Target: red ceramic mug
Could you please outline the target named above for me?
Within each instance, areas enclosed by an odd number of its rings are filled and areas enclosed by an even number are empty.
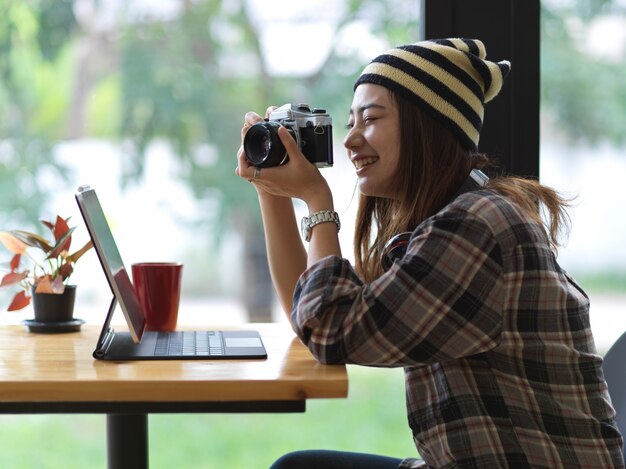
[[[178,263],[152,262],[146,262],[132,264],[133,284],[146,320],[146,330],[161,331],[172,331],[176,329],[181,288],[182,270],[183,265]]]

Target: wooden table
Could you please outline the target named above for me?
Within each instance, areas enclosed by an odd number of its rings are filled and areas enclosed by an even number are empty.
[[[266,360],[217,360],[106,362],[92,359],[92,355],[99,333],[99,327],[86,326],[79,332],[60,334],[36,334],[28,332],[21,326],[0,326],[0,413],[9,414],[54,413],[107,413],[108,468],[148,468],[147,415],[151,413],[230,412],[304,412],[306,400],[312,398],[345,398],[349,389],[345,365],[320,365],[296,337],[287,324],[252,324],[230,329],[255,329],[260,332],[268,354]]]

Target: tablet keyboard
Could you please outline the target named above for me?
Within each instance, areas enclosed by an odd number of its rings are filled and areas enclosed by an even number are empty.
[[[154,354],[156,356],[215,356],[224,355],[224,350],[220,334],[214,331],[174,331],[170,332],[159,332],[156,343]]]

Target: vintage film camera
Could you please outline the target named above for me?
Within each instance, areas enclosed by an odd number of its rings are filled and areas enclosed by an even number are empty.
[[[280,126],[286,127],[307,159],[318,167],[328,167],[333,165],[332,130],[332,120],[326,110],[315,108],[311,109],[307,104],[286,104],[271,112],[268,119],[264,122],[257,123],[249,128],[244,139],[244,149],[248,162],[257,167],[267,167],[285,164],[288,160],[288,156],[284,146],[280,140],[277,131]]]

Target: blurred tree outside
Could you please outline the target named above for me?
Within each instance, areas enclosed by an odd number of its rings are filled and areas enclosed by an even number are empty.
[[[0,225],[30,223],[34,228],[50,197],[71,170],[60,163],[54,151],[60,143],[89,137],[119,142],[123,157],[122,187],[130,187],[144,174],[146,150],[155,142],[166,142],[178,162],[172,177],[185,182],[197,198],[218,208],[199,215],[197,230],[217,243],[230,231],[240,233],[245,251],[245,304],[252,320],[269,319],[272,296],[256,194],[234,177],[235,158],[244,114],[250,109],[262,114],[268,105],[299,101],[326,108],[334,119],[336,146],[342,141],[341,125],[347,117],[353,81],[370,57],[360,53],[367,41],[378,41],[379,53],[389,46],[416,41],[419,2],[368,0],[330,1],[309,6],[282,1],[236,0],[185,0],[165,2],[149,8],[139,2],[106,2],[95,0],[0,0],[0,195],[2,202]],[[542,110],[563,135],[575,142],[607,140],[616,145],[623,145],[626,114],[625,61],[614,61],[586,52],[577,34],[583,25],[602,15],[625,15],[623,3],[618,0],[551,0],[542,4]],[[268,51],[292,44],[289,62],[301,68],[282,71],[275,69]],[[312,69],[315,54],[322,57]]]
[[[610,317],[622,308],[626,291],[626,258],[623,254],[622,243],[625,224],[619,214],[626,199],[622,187],[626,171],[626,48],[626,3],[621,0],[543,0],[541,17],[541,180],[560,189],[568,187],[567,197],[573,197],[572,228],[567,245],[559,250],[560,261],[593,297],[591,317],[597,321],[597,336],[610,336]]]
[[[44,2],[35,9],[31,3],[9,0],[0,0],[0,198],[2,205],[0,212],[0,226],[6,226],[8,221],[19,223],[30,223],[34,226],[49,192],[54,191],[54,183],[62,185],[65,169],[55,161],[53,154],[53,143],[64,135],[63,125],[68,116],[71,99],[71,59],[65,46],[73,37],[72,33],[76,25],[70,2]]]
[[[626,25],[626,3],[619,0],[596,0],[558,1],[552,0],[544,3],[541,18],[541,90],[542,120],[549,120],[553,128],[559,128],[572,143],[596,144],[604,141],[619,147],[626,145],[626,75],[626,50],[617,46],[621,38],[605,35],[604,43],[592,48],[586,41],[591,23],[595,20],[613,18]]]
[[[268,105],[295,101],[324,107],[341,122],[349,106],[352,83],[366,60],[354,53],[359,46],[342,44],[339,38],[351,27],[360,26],[389,44],[413,41],[417,36],[418,3],[363,1],[331,2],[322,19],[331,26],[324,37],[302,34],[291,26],[278,41],[303,43],[294,53],[305,57],[322,42],[330,45],[325,57],[314,71],[276,75],[268,68],[262,42],[265,2],[208,0],[171,2],[169,8],[140,11],[130,4],[113,8],[108,3],[88,0],[34,0],[29,2],[0,0],[0,47],[10,53],[1,59],[3,79],[0,88],[0,147],[3,198],[2,223],[34,222],[46,205],[46,196],[60,183],[65,170],[55,161],[55,143],[88,137],[121,141],[124,154],[124,175],[120,185],[132,185],[143,173],[147,147],[155,141],[167,141],[179,163],[175,177],[185,181],[198,199],[214,202],[218,213],[205,215],[221,229],[205,235],[218,241],[230,226],[243,236],[246,306],[252,320],[267,320],[271,318],[272,290],[265,254],[263,234],[255,191],[243,187],[234,175],[235,159],[244,113],[250,109],[262,114]],[[313,5],[286,18],[306,29],[320,9]],[[285,18],[279,18],[274,27],[278,30],[285,26]],[[42,185],[42,179],[54,184]]]

